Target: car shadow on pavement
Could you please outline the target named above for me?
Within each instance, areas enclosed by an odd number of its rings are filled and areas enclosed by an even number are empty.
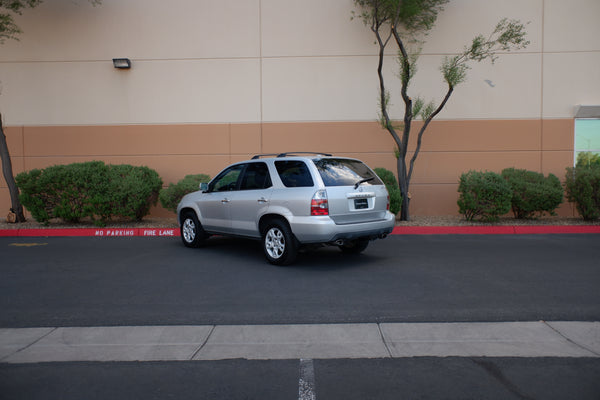
[[[311,269],[317,271],[343,270],[353,268],[363,268],[367,265],[377,261],[379,257],[375,254],[369,254],[368,248],[364,253],[358,254],[348,254],[342,253],[336,246],[325,246],[320,248],[307,250],[300,253],[295,263],[287,268],[294,268]]]
[[[271,268],[279,268],[284,269],[297,268],[329,271],[339,269],[358,268],[377,261],[382,256],[378,256],[376,251],[367,249],[364,253],[358,254],[344,254],[335,246],[302,247],[295,262],[287,266],[275,266],[268,263],[265,258],[260,241],[248,239],[218,236],[214,236],[207,240],[201,250],[215,255],[226,255],[237,260],[243,260],[247,262],[262,264]]]

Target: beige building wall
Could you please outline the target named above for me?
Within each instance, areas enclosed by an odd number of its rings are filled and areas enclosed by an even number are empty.
[[[17,20],[24,32],[20,41],[5,42],[0,53],[0,111],[4,117],[15,173],[56,164],[92,160],[150,166],[158,171],[167,185],[190,173],[216,173],[228,163],[261,152],[316,150],[359,157],[372,166],[395,170],[392,139],[377,126],[376,48],[370,29],[351,17],[354,0],[178,0],[170,2],[155,0],[105,0],[95,8],[86,1],[54,0],[27,11]],[[444,85],[438,68],[443,57],[460,51],[477,33],[488,34],[500,18],[507,17],[529,22],[527,28],[530,45],[526,50],[502,55],[495,64],[473,64],[465,83],[457,87],[448,105],[427,131],[411,185],[413,215],[456,214],[457,184],[460,174],[470,169],[499,171],[514,166],[564,176],[564,168],[573,164],[573,118],[577,104],[600,104],[600,25],[596,24],[600,9],[598,0],[506,0],[453,0],[447,5],[423,48],[417,74],[410,88],[411,95],[439,101],[444,94]],[[394,55],[391,51],[385,71],[391,91],[394,116],[402,117]],[[133,62],[132,70],[113,69],[111,58],[128,56]],[[0,185],[0,215],[11,205],[4,180]],[[561,213],[572,213],[570,207],[564,206]]]

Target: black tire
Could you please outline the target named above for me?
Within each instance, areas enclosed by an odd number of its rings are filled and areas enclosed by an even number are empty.
[[[263,232],[262,239],[263,248],[265,256],[268,262],[275,265],[288,265],[294,262],[297,257],[298,251],[298,243],[287,223],[277,220],[273,220],[267,224]]]
[[[358,239],[353,241],[345,243],[345,244],[338,246],[339,247],[341,251],[347,254],[357,254],[361,253],[368,247],[369,241],[368,239]]]
[[[186,247],[195,248],[200,247],[203,243],[209,236],[204,230],[201,225],[195,213],[190,211],[187,211],[182,214],[180,230],[182,242]]]

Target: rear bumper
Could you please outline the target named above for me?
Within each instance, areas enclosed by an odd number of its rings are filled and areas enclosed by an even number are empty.
[[[327,216],[317,217],[313,216],[303,217],[292,217],[289,221],[292,231],[301,243],[324,243],[333,242],[339,240],[347,240],[359,238],[364,238],[375,239],[383,237],[392,232],[395,224],[395,217],[392,213],[387,212],[384,219],[366,222],[339,225],[335,224],[333,220]]]

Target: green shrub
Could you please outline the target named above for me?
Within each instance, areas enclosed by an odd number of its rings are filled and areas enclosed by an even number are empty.
[[[551,174],[546,177],[542,174],[537,172],[521,169],[507,168],[502,171],[501,176],[508,182],[512,189],[512,208],[515,218],[520,219],[528,219],[543,215],[545,211],[551,215],[556,215],[555,211],[562,202],[563,198],[563,188],[559,180],[555,175]]]
[[[459,183],[458,192],[460,193],[458,201],[459,211],[468,221],[472,221],[476,219],[486,222],[493,222],[498,220],[500,215],[506,214],[511,208],[511,200],[512,194],[511,187],[500,175],[493,172],[470,171],[461,175]]]
[[[390,197],[390,212],[396,215],[400,211],[402,202],[402,198],[398,184],[396,178],[392,172],[384,168],[374,168],[376,173],[384,183]]]
[[[147,167],[135,167],[128,165],[107,165],[100,161],[51,166],[42,170],[36,169],[18,174],[16,180],[21,192],[20,200],[38,222],[45,223],[54,218],[60,218],[68,222],[77,222],[84,218],[92,218],[99,226],[114,217],[139,220],[149,212],[151,206],[156,203],[159,191],[162,186],[162,181],[156,172]]]
[[[575,203],[578,213],[586,220],[594,220],[600,218],[600,165],[593,165],[588,167],[567,168],[566,179],[565,183],[568,200]]]
[[[194,175],[187,175],[175,184],[171,183],[168,187],[160,191],[159,199],[162,206],[168,210],[175,212],[178,204],[180,201],[186,194],[199,190],[199,185],[203,182],[208,183],[210,180],[210,176],[203,174],[198,174]]]
[[[128,218],[138,221],[148,214],[152,205],[157,203],[159,193],[162,187],[162,180],[156,171],[144,166],[139,167],[128,165],[109,165],[109,183],[108,190],[110,206],[110,214],[117,217]]]
[[[53,218],[61,218],[68,222],[77,222],[82,218],[88,217],[93,214],[95,201],[101,201],[95,196],[90,196],[89,192],[94,191],[99,187],[104,187],[107,179],[107,169],[103,162],[87,162],[68,165],[57,165],[41,170],[37,169],[27,172],[21,173],[16,176],[16,182],[21,192],[20,200],[38,222],[44,223]]]

